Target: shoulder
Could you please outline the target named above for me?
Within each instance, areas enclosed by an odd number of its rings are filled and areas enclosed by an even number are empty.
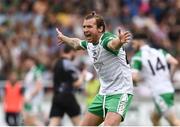
[[[83,39],[80,43],[80,45],[83,49],[87,49],[88,42],[84,40]]]
[[[168,53],[169,54],[166,50],[162,49],[158,49],[158,51],[160,51],[165,57]]]
[[[102,45],[107,42],[115,38],[117,38],[117,35],[114,34],[109,32],[105,32],[100,39],[100,42]]]
[[[116,50],[116,51],[109,48],[108,45],[109,42],[114,39],[118,37],[114,34],[109,32],[105,32],[100,39],[100,45],[102,45],[104,49],[108,51],[117,56],[119,52],[119,50]]]

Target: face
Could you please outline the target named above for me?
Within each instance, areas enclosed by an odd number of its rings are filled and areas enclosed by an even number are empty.
[[[141,41],[137,39],[133,39],[132,42],[132,48],[136,51],[138,51],[140,48],[139,41]]]
[[[29,59],[26,59],[24,62],[24,66],[25,70],[27,70],[31,69],[31,68],[33,65],[33,60]]]
[[[17,80],[17,76],[15,72],[11,72],[10,76],[9,74],[9,79],[11,82],[15,82]]]
[[[92,19],[86,19],[88,20],[85,19],[83,23],[83,31],[87,41],[93,43],[99,42],[98,41],[102,33],[101,30],[102,32],[101,28],[97,28],[96,21],[96,19],[94,18],[90,18]]]

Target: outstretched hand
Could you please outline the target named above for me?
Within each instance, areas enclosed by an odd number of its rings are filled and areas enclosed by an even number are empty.
[[[132,34],[128,31],[122,32],[120,28],[118,31],[119,33],[118,37],[119,37],[120,42],[124,44],[125,43],[127,43],[131,41],[132,39]]]
[[[63,35],[61,31],[60,33],[60,31],[57,27],[56,29],[58,41],[58,45],[61,45],[63,42],[62,37]]]

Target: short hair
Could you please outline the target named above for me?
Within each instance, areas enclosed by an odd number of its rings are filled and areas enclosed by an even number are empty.
[[[105,22],[102,16],[101,16],[95,13],[97,12],[94,11],[92,12],[86,16],[85,15],[85,20],[91,19],[94,18],[96,19],[96,23],[97,27],[98,28],[102,27],[103,29],[102,33],[103,32],[105,32],[105,28],[106,28]]]
[[[64,53],[68,53],[72,51],[74,51],[76,50],[72,47],[68,45],[64,45],[63,51]]]

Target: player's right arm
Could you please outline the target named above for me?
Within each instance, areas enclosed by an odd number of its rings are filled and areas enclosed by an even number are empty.
[[[83,41],[78,38],[71,38],[67,36],[66,37],[63,33],[62,35],[62,31],[61,33],[58,28],[56,28],[57,36],[57,37],[59,40],[59,44],[61,44],[63,42],[67,44],[75,49],[79,50],[77,49],[83,49],[80,45],[80,43]]]
[[[138,52],[134,57],[133,55],[131,62],[132,73],[132,77],[135,87],[137,84],[137,83],[143,80],[141,76],[140,77],[140,72],[142,68],[141,53],[142,52]]]

